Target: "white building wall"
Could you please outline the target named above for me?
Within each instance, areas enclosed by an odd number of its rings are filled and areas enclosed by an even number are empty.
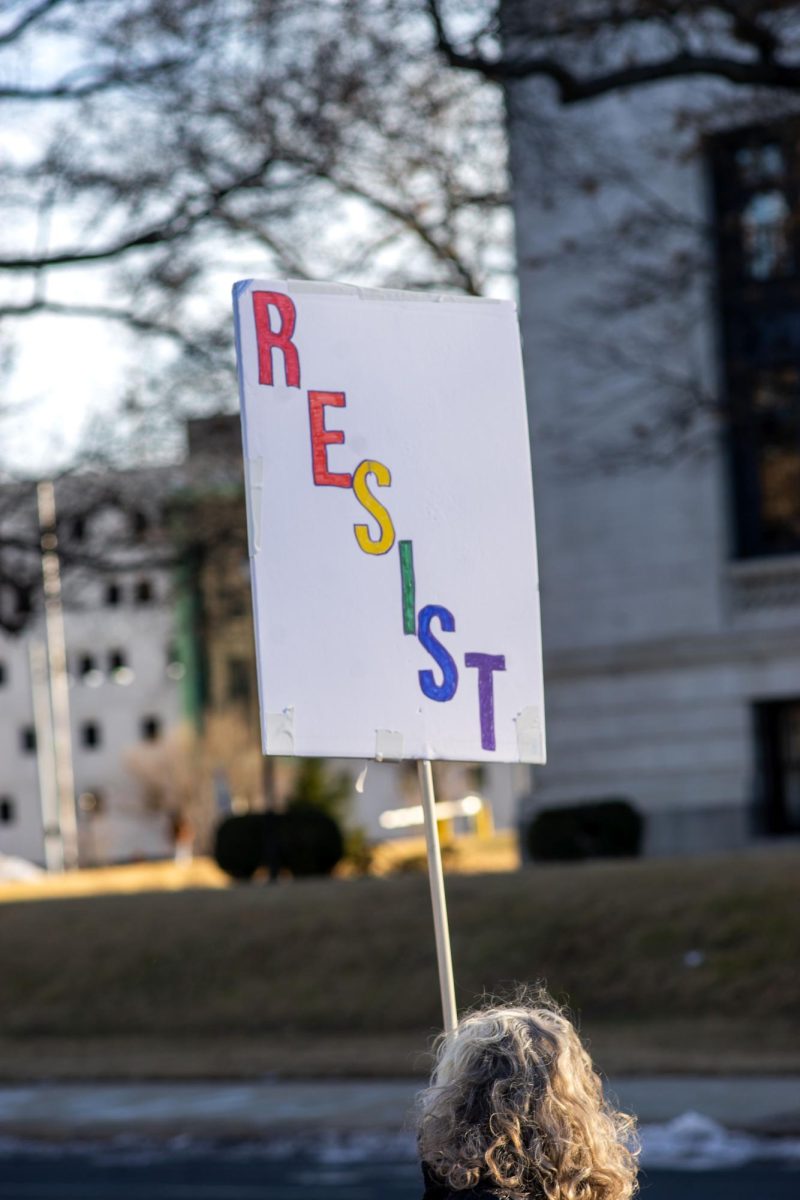
[[[174,638],[171,584],[167,575],[149,574],[154,590],[154,602],[137,606],[133,601],[133,587],[139,575],[119,578],[124,600],[120,607],[109,608],[102,605],[102,580],[89,585],[95,594],[87,594],[84,609],[66,613],[65,624],[68,655],[72,666],[70,696],[76,794],[101,792],[103,803],[97,815],[83,814],[80,824],[83,861],[108,862],[163,856],[172,850],[167,815],[147,808],[144,783],[131,766],[131,759],[142,740],[142,720],[155,717],[163,734],[181,721],[180,683],[168,675],[169,648]],[[97,659],[103,679],[97,686],[89,686],[78,678],[73,667],[80,655],[91,652]],[[132,674],[129,684],[116,683],[108,668],[109,654],[121,649]],[[100,730],[100,745],[94,748],[83,745],[82,730],[87,722],[96,722]]]
[[[166,855],[173,849],[167,815],[149,805],[143,779],[131,765],[142,739],[142,719],[155,717],[162,735],[181,720],[180,683],[170,665],[169,649],[174,640],[174,597],[170,570],[157,562],[164,545],[163,534],[152,525],[152,544],[131,540],[131,514],[137,507],[157,504],[167,493],[169,474],[155,471],[66,478],[57,490],[57,513],[64,516],[62,537],[69,537],[70,512],[86,512],[85,531],[61,571],[70,710],[72,761],[78,817],[79,846],[81,865]],[[40,596],[36,611],[18,637],[0,633],[0,852],[45,864],[39,761],[49,753],[43,739],[35,750],[25,750],[22,730],[35,726],[30,660],[31,643],[46,645],[47,634]],[[7,488],[4,531],[26,539],[37,562],[38,525],[33,490]],[[87,746],[82,732],[89,721],[100,731],[97,746]],[[115,651],[123,654],[127,670],[114,674],[109,657]],[[146,602],[136,600],[136,585],[147,579],[152,593]],[[113,582],[120,588],[120,604],[111,606],[107,599],[107,586]],[[90,562],[94,554],[109,570],[80,565],[76,550]],[[79,662],[90,655],[98,668],[84,677]],[[96,811],[79,800],[86,792],[100,799]],[[113,486],[116,503],[107,500]],[[3,820],[3,799],[9,819]]]
[[[0,809],[0,853],[17,856],[44,865],[44,841],[36,754],[23,751],[21,739],[22,728],[34,725],[29,654],[29,638],[2,636],[0,640],[0,663],[3,669],[3,682],[0,686],[0,806],[4,799],[10,806],[10,819],[3,821]]]
[[[92,586],[98,595],[86,597],[86,609],[65,613],[73,764],[76,801],[86,792],[100,796],[101,804],[97,813],[79,808],[79,843],[82,866],[170,854],[172,846],[166,814],[148,808],[142,780],[131,767],[131,756],[142,739],[141,721],[146,717],[156,717],[164,733],[181,720],[180,683],[167,674],[174,625],[168,579],[155,577],[156,601],[141,608],[128,602],[110,610],[102,605],[102,581]],[[29,657],[30,641],[45,641],[44,621],[37,617],[29,631],[17,638],[0,637],[0,659],[6,667],[6,682],[0,689],[0,796],[12,800],[14,816],[10,822],[0,822],[0,851],[44,864],[42,810],[36,753],[23,750],[22,729],[34,724]],[[108,669],[109,653],[122,650],[132,673],[129,683],[116,683]],[[83,654],[92,654],[97,661],[99,678],[94,686],[80,680],[76,663]],[[87,722],[97,723],[101,739],[97,747],[84,746],[81,735]]]
[[[656,204],[672,215],[682,241],[693,222],[699,231],[710,220],[702,157],[683,155],[675,113],[690,105],[686,83],[642,89],[571,111],[548,109],[541,85],[521,85],[510,99],[521,312],[528,391],[542,598],[548,765],[535,773],[536,808],[615,795],[632,799],[648,816],[648,847],[653,853],[741,844],[749,835],[755,771],[752,703],[758,700],[800,696],[800,561],[732,562],[725,456],[719,440],[708,434],[702,454],[678,453],[662,465],[633,462],[611,470],[604,456],[609,445],[624,444],[634,423],[670,403],[663,379],[692,378],[708,393],[716,387],[714,315],[710,275],[699,276],[685,312],[676,314],[672,295],[617,314],[612,302],[627,255],[644,282],[651,261],[653,279],[673,248],[670,219],[662,223],[663,244],[624,244],[618,234],[618,221]],[[542,195],[541,158],[533,154],[528,113],[547,110],[554,143],[564,145],[563,170],[605,183],[560,188],[556,177],[549,197]],[[642,349],[650,346],[653,361],[640,368]],[[571,247],[593,247],[583,260]],[[609,297],[609,312],[603,315],[603,289]]]

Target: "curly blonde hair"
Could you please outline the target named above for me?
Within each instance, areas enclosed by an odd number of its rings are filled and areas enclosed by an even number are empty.
[[[436,1177],[456,1192],[482,1185],[504,1200],[628,1200],[637,1189],[635,1126],[633,1118],[614,1110],[603,1097],[602,1085],[572,1023],[546,994],[540,991],[525,1002],[509,1007],[498,1005],[468,1013],[450,1035],[441,1035],[431,1084],[419,1097],[418,1139],[422,1160]]]

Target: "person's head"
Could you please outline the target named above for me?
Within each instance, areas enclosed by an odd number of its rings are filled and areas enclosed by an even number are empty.
[[[633,1118],[615,1111],[604,1099],[601,1082],[573,1026],[548,997],[540,993],[533,1001],[511,1006],[492,1006],[465,1015],[451,1034],[441,1036],[431,1084],[419,1097],[419,1144],[422,1160],[438,1179],[456,1191],[481,1186],[508,1200],[626,1200],[637,1190]]]

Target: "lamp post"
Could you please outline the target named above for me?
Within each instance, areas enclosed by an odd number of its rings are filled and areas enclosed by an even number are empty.
[[[56,772],[50,685],[46,645],[37,638],[31,640],[29,647],[29,658],[38,772],[44,845],[45,864],[48,871],[62,871],[64,867],[64,852],[59,817],[59,804]]]
[[[37,488],[38,515],[41,539],[45,617],[53,734],[58,826],[60,830],[64,870],[78,867],[78,836],[72,753],[72,745],[65,635],[62,603],[60,566],[57,548],[55,492],[52,481],[42,481]]]

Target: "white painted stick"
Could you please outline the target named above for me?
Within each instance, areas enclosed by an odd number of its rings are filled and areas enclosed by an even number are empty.
[[[424,821],[440,986],[443,1015],[444,1030],[449,1033],[456,1027],[457,1019],[452,962],[441,855],[435,809],[435,798],[431,762],[427,760],[419,760],[418,766]]]

